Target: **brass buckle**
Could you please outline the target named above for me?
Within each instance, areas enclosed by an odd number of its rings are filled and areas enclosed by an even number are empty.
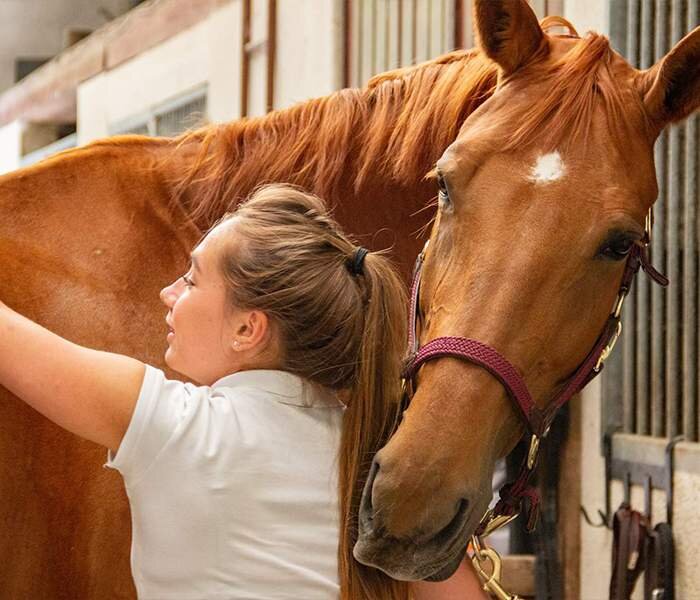
[[[528,470],[532,470],[535,463],[537,457],[540,444],[540,438],[536,435],[533,434],[531,437],[527,460],[527,466]]]
[[[472,536],[472,546],[474,553],[471,558],[475,570],[482,583],[482,589],[488,592],[498,600],[522,600],[517,595],[511,594],[504,590],[500,582],[502,571],[502,563],[501,558],[497,551],[490,547],[486,546],[478,536]],[[490,573],[483,568],[483,563],[487,561],[491,563]]]
[[[611,314],[616,318],[620,318],[621,312],[626,295],[625,293],[619,293],[616,300],[613,310]]]
[[[653,209],[651,206],[645,218],[645,229],[646,239],[647,245],[651,240],[651,233],[653,225]]]
[[[519,511],[509,516],[503,515],[493,516],[493,510],[489,508],[481,519],[480,524],[487,523],[483,526],[483,530],[480,536],[482,539],[487,537],[497,530],[505,526],[519,516]]]
[[[607,359],[611,353],[615,345],[621,334],[622,330],[622,322],[618,321],[616,329],[611,339],[606,346],[598,359],[594,368],[596,372],[600,371],[603,364]]]

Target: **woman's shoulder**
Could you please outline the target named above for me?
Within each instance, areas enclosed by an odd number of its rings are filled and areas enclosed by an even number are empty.
[[[265,369],[253,369],[230,374],[220,379],[211,386],[211,393],[213,397],[224,397],[235,402],[240,402],[250,398],[269,401],[289,406],[294,406],[302,408],[329,408],[342,409],[344,406],[337,393],[326,387],[313,382],[289,371]]]

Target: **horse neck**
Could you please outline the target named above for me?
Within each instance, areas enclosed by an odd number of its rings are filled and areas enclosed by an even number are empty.
[[[421,187],[427,173],[445,149],[455,138],[464,119],[484,101],[495,82],[495,68],[474,51],[452,53],[432,62],[378,76],[364,89],[347,89],[254,119],[244,119],[195,131],[176,141],[192,157],[186,170],[179,169],[174,193],[203,230],[258,186],[267,182],[293,183],[317,194],[333,204],[345,202],[354,197],[376,197],[388,189],[413,190]]]

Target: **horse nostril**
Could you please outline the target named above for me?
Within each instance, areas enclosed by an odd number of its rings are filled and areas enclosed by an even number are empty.
[[[374,518],[373,499],[373,484],[380,469],[380,465],[376,459],[371,464],[363,490],[362,497],[360,501],[360,520],[365,522],[367,524],[371,524]]]

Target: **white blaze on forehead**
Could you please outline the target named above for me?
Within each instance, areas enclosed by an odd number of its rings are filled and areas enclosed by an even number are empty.
[[[529,179],[534,182],[540,184],[550,183],[558,180],[562,178],[565,172],[565,168],[559,152],[555,152],[539,156],[533,168],[532,167]]]

